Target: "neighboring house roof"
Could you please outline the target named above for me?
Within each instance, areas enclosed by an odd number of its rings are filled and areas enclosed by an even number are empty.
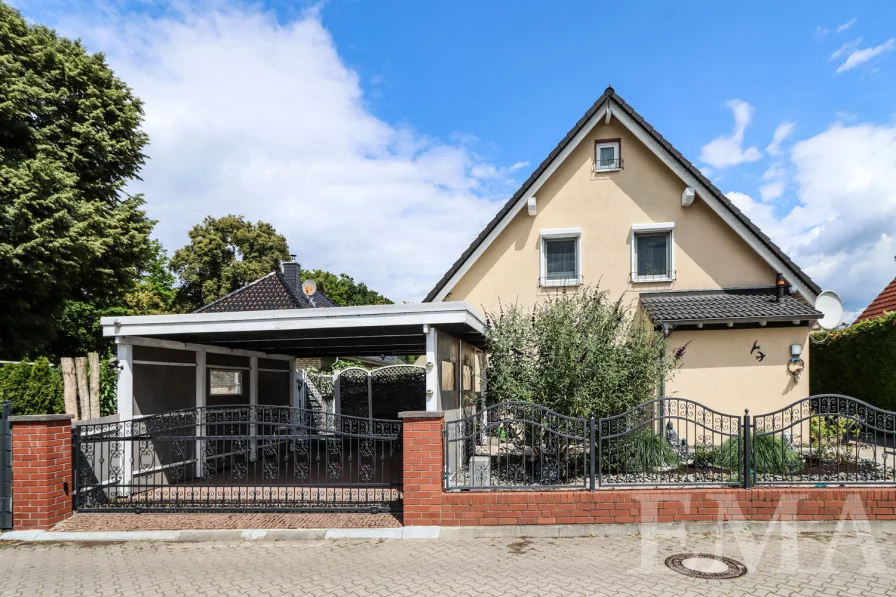
[[[777,303],[775,287],[746,288],[707,290],[646,292],[640,294],[641,305],[653,321],[670,323],[689,322],[699,323],[708,322],[726,323],[733,321],[787,321],[798,320],[813,321],[823,317],[822,313],[796,297],[786,294]]]
[[[896,277],[890,283],[868,306],[859,316],[856,320],[856,322],[881,316],[886,312],[896,312]]]
[[[744,227],[743,231],[734,226],[735,230],[749,242],[752,235],[767,255],[782,263],[789,283],[799,282],[816,296],[822,290],[792,260],[691,163],[615,92],[612,86],[608,88],[507,202],[439,281],[426,297],[424,303],[436,300],[455,275],[463,268],[465,264],[501,224],[504,219],[515,215],[521,206],[521,201],[545,173],[550,174],[555,162],[560,163],[565,156],[560,157],[569,147],[580,133],[589,130],[588,126],[594,117],[601,118],[609,107],[612,116],[619,110],[630,118],[638,128],[663,149],[670,158],[708,192],[735,221]],[[698,186],[697,193],[706,200],[706,195]]]
[[[274,271],[219,299],[200,308],[194,312],[199,313],[228,312],[332,307],[337,306],[320,292],[315,292],[310,298],[292,288],[281,272]]]

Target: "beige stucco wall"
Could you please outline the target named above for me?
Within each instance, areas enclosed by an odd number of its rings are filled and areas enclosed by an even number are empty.
[[[802,355],[807,371],[809,366],[808,329],[804,325],[778,328],[676,331],[669,338],[670,351],[687,344],[681,367],[671,381],[667,383],[666,395],[695,400],[713,409],[727,414],[742,415],[746,407],[753,415],[771,412],[809,395],[808,375],[804,374],[797,383],[787,371],[791,344],[803,345]],[[759,363],[751,352],[755,341],[766,357]]]
[[[464,300],[487,311],[496,310],[499,301],[532,304],[556,288],[539,288],[540,264],[540,229],[581,228],[582,272],[585,283],[599,283],[617,296],[627,290],[637,292],[653,289],[691,289],[767,285],[774,285],[775,271],[699,198],[688,208],[681,207],[681,195],[686,185],[624,127],[614,121],[607,125],[602,120],[536,193],[538,213],[534,218],[523,208],[455,286],[446,300]],[[632,225],[675,221],[674,265],[677,273],[675,282],[630,284],[631,252],[630,234]],[[596,174],[592,172],[594,140],[619,137],[625,167],[622,171]]]

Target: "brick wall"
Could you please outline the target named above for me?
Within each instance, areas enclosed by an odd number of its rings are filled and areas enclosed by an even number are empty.
[[[405,525],[431,525],[439,523],[433,521],[440,516],[442,504],[442,433],[444,418],[443,413],[423,412],[399,412],[399,416],[403,421],[402,433],[403,441],[403,520]]]
[[[402,413],[404,420],[404,524],[452,526],[475,525],[602,524],[738,521],[825,521],[848,519],[896,520],[896,488],[849,488],[781,487],[746,490],[718,488],[698,489],[566,491],[442,492],[443,441],[442,437],[443,421],[441,413]]]
[[[13,523],[14,530],[47,529],[72,515],[72,462],[71,417],[66,415],[11,416],[12,432]]]

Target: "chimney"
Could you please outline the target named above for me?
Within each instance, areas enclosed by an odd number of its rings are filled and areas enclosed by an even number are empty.
[[[784,296],[787,284],[785,279],[783,273],[777,273],[776,280],[776,302],[780,302]]]
[[[281,262],[281,271],[291,289],[297,293],[301,292],[300,267],[294,258],[297,256],[290,254],[290,261]]]

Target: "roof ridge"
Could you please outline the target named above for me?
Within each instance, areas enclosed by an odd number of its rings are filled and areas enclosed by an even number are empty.
[[[612,86],[608,86],[603,93],[592,105],[558,144],[538,166],[521,186],[501,208],[436,284],[422,302],[431,302],[482,243],[485,239],[518,201],[553,162],[606,101],[613,101],[624,111],[676,161],[701,183],[725,209],[782,262],[785,267],[811,290],[817,294],[821,291],[820,287],[804,272],[728,198],[698,169],[677,150],[618,94]]]

